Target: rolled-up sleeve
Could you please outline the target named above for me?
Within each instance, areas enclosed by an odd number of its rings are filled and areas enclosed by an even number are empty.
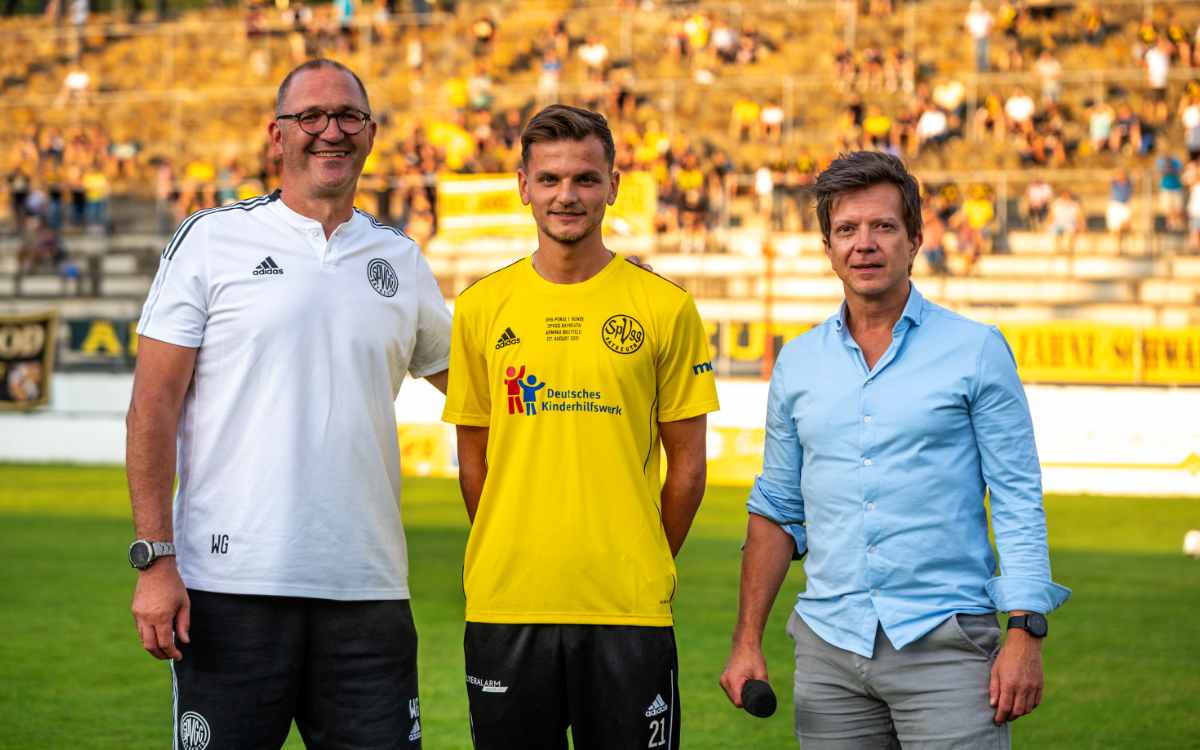
[[[803,453],[791,415],[792,398],[787,382],[786,368],[782,357],[777,362],[770,382],[765,430],[762,474],[756,477],[746,505],[749,513],[765,517],[788,531],[796,541],[796,557],[802,556],[807,550],[804,509],[801,487],[801,473]]]
[[[1040,468],[1029,408],[1012,353],[1000,332],[992,327],[982,346],[971,404],[971,420],[980,455],[983,478],[989,490],[992,523],[1000,560],[1000,575],[987,580],[986,590],[998,611],[1024,610],[1046,614],[1062,605],[1070,596],[1071,590],[1054,582],[1051,578]]]

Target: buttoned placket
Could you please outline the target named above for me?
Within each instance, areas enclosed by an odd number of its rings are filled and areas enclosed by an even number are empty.
[[[894,326],[889,347],[872,368],[868,368],[862,350],[844,324],[839,326],[845,346],[857,365],[863,381],[859,389],[858,408],[860,463],[860,478],[863,538],[865,562],[864,569],[870,598],[878,616],[878,599],[886,574],[885,566],[881,559],[879,541],[882,532],[876,512],[880,482],[874,459],[879,443],[879,436],[875,421],[878,406],[876,381],[895,358],[911,325],[910,321],[902,317]],[[874,623],[864,623],[863,638],[873,639]]]
[[[324,235],[324,230],[320,226],[312,227],[302,230],[307,237],[311,246],[316,250],[322,269],[331,269],[337,265],[337,254],[335,244],[344,233],[344,228],[348,225],[344,223],[335,228],[327,240]]]

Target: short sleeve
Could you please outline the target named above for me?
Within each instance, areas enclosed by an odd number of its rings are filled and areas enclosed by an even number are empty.
[[[199,348],[202,344],[208,317],[208,288],[206,246],[207,227],[203,221],[203,215],[193,215],[182,224],[162,255],[159,267],[142,311],[137,330],[140,335],[183,347]]]
[[[657,360],[658,404],[658,421],[663,422],[678,421],[718,410],[719,405],[707,336],[693,299],[688,295],[664,328],[666,332]]]
[[[456,304],[452,326],[447,394],[442,419],[447,422],[467,426],[486,426],[490,425],[491,397],[487,368],[486,349],[479,343],[482,337],[478,329],[481,323],[470,309],[469,301],[460,295]]]
[[[416,378],[426,377],[447,369],[450,357],[451,339],[451,319],[435,277],[424,258],[418,253],[415,264],[416,288],[418,307],[417,337],[412,357],[409,364],[409,373]]]

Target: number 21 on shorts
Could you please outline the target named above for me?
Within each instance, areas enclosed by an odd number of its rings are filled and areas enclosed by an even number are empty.
[[[666,730],[667,726],[667,717],[665,716],[659,718],[650,720],[649,726],[651,734],[647,748],[656,748],[665,746],[667,743],[667,735]]]

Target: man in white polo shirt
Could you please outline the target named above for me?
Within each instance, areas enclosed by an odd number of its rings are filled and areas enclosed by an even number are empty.
[[[192,215],[181,226],[165,251],[139,323],[139,354],[128,420],[127,466],[137,541],[130,547],[130,562],[140,569],[132,609],[144,648],[159,659],[172,659],[176,748],[280,747],[294,718],[309,748],[420,748],[415,632],[408,600],[406,545],[400,514],[400,470],[393,403],[406,372],[445,390],[451,322],[431,270],[413,241],[352,207],[356,184],[376,133],[365,89],[358,77],[339,63],[316,59],[297,68],[282,83],[269,133],[272,150],[282,161],[280,192]]]

